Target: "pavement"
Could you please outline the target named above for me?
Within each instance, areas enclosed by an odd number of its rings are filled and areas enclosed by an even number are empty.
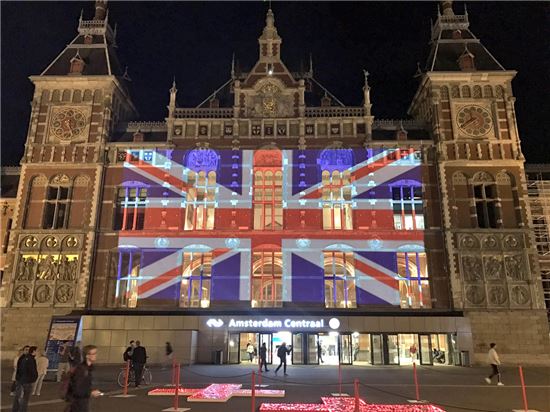
[[[432,366],[417,366],[417,373],[420,398],[451,412],[509,412],[523,409],[522,391],[518,369],[514,367],[503,367],[502,374],[505,386],[499,387],[485,383],[484,379],[490,368],[443,366]],[[412,366],[341,366],[342,383],[341,391],[353,396],[354,390],[353,380],[358,378],[360,397],[369,403],[403,404],[415,399],[415,390],[413,370]],[[171,383],[172,373],[170,369],[163,370],[158,366],[152,365],[153,384],[147,387],[135,388],[130,387],[128,392],[137,396],[128,398],[115,398],[110,396],[122,392],[115,381],[121,366],[109,365],[99,365],[94,372],[95,386],[107,394],[91,401],[91,412],[158,412],[173,405],[173,397],[147,396],[148,391]],[[262,375],[262,383],[269,384],[269,389],[285,389],[286,398],[256,399],[256,412],[262,402],[287,403],[321,403],[321,397],[340,392],[338,366],[288,366],[288,376],[274,374],[274,367]],[[202,388],[213,383],[241,383],[245,389],[251,387],[251,371],[257,371],[257,366],[243,365],[196,365],[181,367],[180,383],[183,387]],[[550,412],[550,368],[536,367],[523,368],[529,409],[533,411]],[[61,412],[66,404],[58,398],[59,384],[52,381],[44,381],[41,397],[31,396],[28,412]],[[252,411],[251,398],[233,398],[225,403],[188,403],[185,397],[179,397],[179,408],[190,408],[190,412],[241,411]],[[11,373],[10,367],[2,367],[1,410],[10,410],[13,398],[8,395]]]

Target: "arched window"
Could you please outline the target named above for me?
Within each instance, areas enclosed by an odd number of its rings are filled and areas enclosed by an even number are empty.
[[[145,216],[145,212],[147,204],[147,193],[148,189],[141,182],[127,182],[121,187],[117,189],[114,225],[114,230],[141,230],[144,228]]]
[[[67,228],[69,219],[69,209],[72,189],[70,179],[65,175],[57,175],[52,179],[47,188],[46,195],[46,202],[43,221],[43,229],[58,229]]]
[[[251,307],[282,307],[282,252],[266,250],[264,251],[257,251],[253,252],[252,261],[252,286]]]
[[[431,308],[431,298],[427,267],[427,259],[425,253],[409,252],[398,252],[397,257],[399,281],[400,299],[402,308]]]
[[[133,308],[137,307],[138,299],[138,284],[141,262],[141,251],[138,249],[121,249],[112,254],[111,261],[111,271],[115,285],[113,293],[111,297],[110,305],[114,307],[120,307]]]
[[[206,308],[210,306],[211,275],[212,257],[212,253],[196,252],[184,252],[183,257],[183,267],[180,298],[180,307],[195,307]]]
[[[484,172],[477,172],[472,181],[473,192],[476,211],[477,227],[482,228],[498,228],[497,223],[498,219],[497,212],[498,195],[497,190],[497,186],[492,177]]]
[[[391,187],[392,205],[394,221],[394,228],[397,230],[420,230],[424,229],[423,205],[422,196],[422,188],[418,182],[412,181],[402,181]]]
[[[325,297],[325,307],[330,308],[356,308],[356,291],[353,253],[349,252],[323,251],[324,263]]]
[[[279,230],[283,228],[283,214],[282,201],[283,185],[282,162],[282,156],[280,150],[258,150],[254,156],[254,171],[253,194],[254,224],[254,229],[259,230]]]
[[[323,228],[326,230],[340,229],[349,230],[353,230],[352,207],[352,196],[351,175],[348,169],[342,172],[335,170],[331,173],[326,170],[322,172],[322,196],[323,218]]]
[[[185,230],[210,230],[214,229],[215,209],[216,181],[217,176],[216,172],[218,167],[218,155],[214,150],[202,148],[190,151],[185,162],[189,170],[187,178],[188,187],[186,199],[185,226]]]

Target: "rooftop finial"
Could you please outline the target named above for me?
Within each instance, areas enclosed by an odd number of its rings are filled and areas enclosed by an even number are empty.
[[[370,89],[370,87],[368,83],[368,77],[370,74],[367,70],[363,69],[364,79],[364,86],[366,89]]]
[[[83,19],[83,9],[81,9],[81,11],[79,19],[80,23]]]
[[[312,53],[310,53],[309,60],[309,73],[312,77],[313,75],[313,64]]]
[[[452,6],[452,0],[442,0],[441,3],[442,11],[444,16],[454,16],[454,14]]]
[[[172,86],[170,90],[170,93],[175,93],[177,92],[176,83],[175,75],[174,74]]]
[[[269,8],[266,17],[266,27],[271,28],[275,27],[274,26],[274,14],[271,9],[272,8]]]
[[[235,54],[234,52],[232,56],[231,69],[231,78],[234,79],[235,79]]]
[[[107,15],[107,0],[96,0],[95,3],[95,11],[94,20],[105,20],[105,19]]]

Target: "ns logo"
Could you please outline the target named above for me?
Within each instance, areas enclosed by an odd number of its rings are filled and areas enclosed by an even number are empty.
[[[224,322],[222,321],[224,320],[211,318],[206,321],[206,325],[209,327],[219,328],[219,327],[223,326]]]

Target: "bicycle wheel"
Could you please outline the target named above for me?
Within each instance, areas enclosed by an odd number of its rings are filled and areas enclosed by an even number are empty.
[[[124,387],[125,383],[126,374],[126,370],[124,367],[119,373],[118,378],[117,380],[120,387]],[[128,385],[132,382],[134,381],[134,373],[132,369],[130,369],[129,372],[128,381]]]
[[[152,374],[150,370],[151,369],[145,369],[143,373],[143,381],[145,385],[150,385],[152,381]]]

